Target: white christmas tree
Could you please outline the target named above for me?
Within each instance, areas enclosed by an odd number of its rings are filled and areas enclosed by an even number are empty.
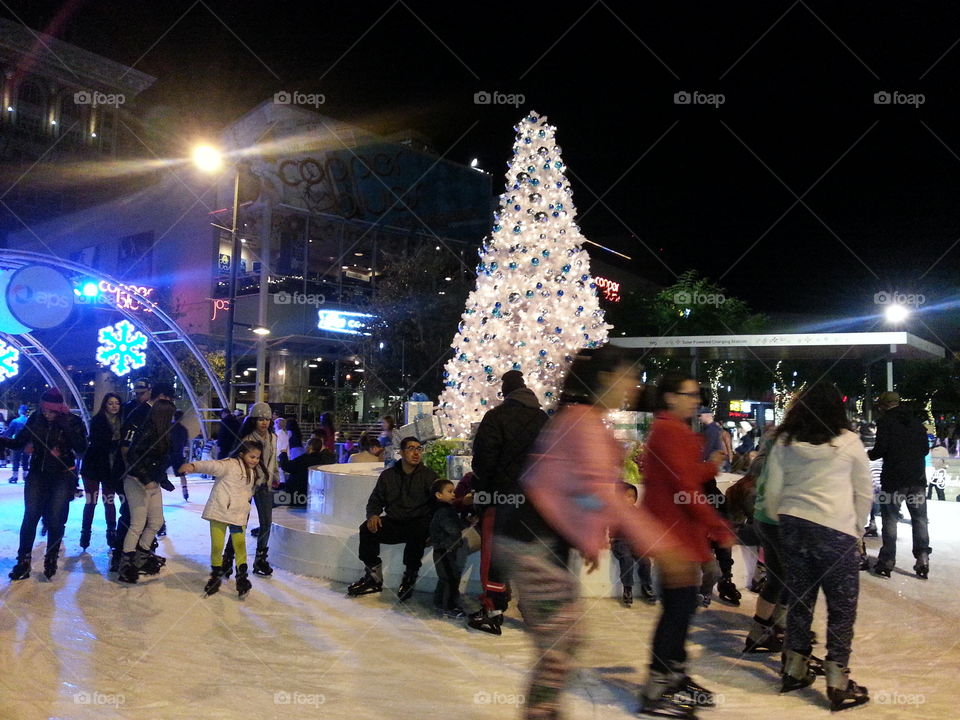
[[[607,339],[607,328],[590,271],[588,254],[581,248],[583,238],[574,220],[576,213],[555,133],[547,119],[532,112],[515,127],[517,137],[491,234],[481,247],[476,288],[469,295],[459,328],[452,343],[454,354],[445,367],[445,384],[438,410],[446,437],[469,437],[471,424],[479,421],[486,411],[498,404],[502,374],[510,370],[520,370],[548,414],[554,410],[565,373],[580,348],[601,346]]]

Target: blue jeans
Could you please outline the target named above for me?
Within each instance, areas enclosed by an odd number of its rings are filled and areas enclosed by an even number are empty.
[[[877,568],[892,569],[895,565],[899,506],[905,501],[911,518],[914,557],[918,558],[921,553],[930,554],[925,488],[923,485],[891,491],[884,491],[880,493],[882,525],[882,547],[879,553]]]
[[[39,522],[42,517],[47,529],[47,556],[57,558],[69,510],[69,504],[74,494],[75,480],[72,474],[60,472],[43,474],[36,472],[27,475],[24,487],[24,515],[20,531],[18,559],[30,558],[36,537],[36,530]]]
[[[269,482],[263,484],[254,492],[253,497],[257,511],[259,526],[259,531],[257,539],[257,553],[267,553],[272,523],[272,513],[274,498],[273,492]]]
[[[31,455],[24,452],[22,448],[11,450],[11,468],[14,475],[18,474],[21,467],[22,467],[25,474],[29,472],[29,468]]]
[[[621,585],[632,588],[634,583],[635,576],[641,586],[652,586],[650,558],[634,555],[632,550],[626,541],[614,537],[611,542],[611,550],[619,565]]]

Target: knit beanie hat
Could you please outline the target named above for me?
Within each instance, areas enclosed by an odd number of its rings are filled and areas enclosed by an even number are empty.
[[[504,398],[514,391],[524,387],[525,385],[522,372],[515,370],[505,372],[501,379],[502,385],[502,394]]]
[[[268,404],[264,402],[257,402],[252,408],[249,414],[250,417],[255,418],[259,418],[272,419],[272,410]]]

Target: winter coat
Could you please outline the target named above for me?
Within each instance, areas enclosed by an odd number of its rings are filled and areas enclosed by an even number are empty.
[[[439,550],[449,552],[457,546],[462,540],[462,531],[467,527],[467,523],[462,521],[456,509],[451,504],[441,503],[432,516],[429,530],[429,534],[435,553]]]
[[[429,518],[433,510],[434,498],[430,488],[438,476],[434,471],[422,464],[416,466],[410,475],[404,475],[401,461],[397,464],[382,471],[370,496],[366,508],[366,519],[384,513],[389,517],[398,520],[405,520]]]
[[[233,451],[239,442],[240,421],[234,415],[230,414],[226,418],[221,419],[217,435],[217,442],[221,455],[225,456]]]
[[[189,442],[189,435],[185,426],[182,423],[178,422],[172,425],[170,432],[170,454],[169,465],[173,468],[174,472],[184,463],[188,461],[189,457],[186,457],[185,450]]]
[[[148,422],[139,428],[132,441],[126,457],[126,475],[135,477],[144,485],[154,482],[160,485],[168,482],[166,471],[170,461],[170,428],[166,428],[163,432],[158,432],[154,425]]]
[[[89,446],[82,459],[81,472],[82,476],[89,481],[101,483],[117,492],[122,486],[122,474],[123,464],[119,456],[120,450],[120,428],[117,428],[117,436],[114,437],[113,427],[105,413],[98,413],[92,419],[90,425]]]
[[[249,471],[240,458],[230,458],[225,460],[203,461],[192,462],[196,472],[215,476],[215,481],[202,514],[203,518],[209,521],[218,521],[230,525],[245,526],[249,520],[250,503],[255,487],[263,482],[262,471],[259,466]]]
[[[877,432],[874,447],[868,451],[869,458],[873,460],[882,459],[881,486],[884,492],[917,487],[922,488],[926,486],[925,457],[929,451],[929,444],[925,429],[920,421],[905,408],[897,406],[885,412],[877,422]]]
[[[71,479],[75,480],[74,474],[79,458],[87,448],[87,435],[86,428],[80,418],[68,412],[58,414],[53,422],[48,422],[40,410],[36,410],[28,419],[22,431],[18,433],[16,438],[0,438],[0,445],[12,449],[21,449],[30,444],[33,448],[31,457],[29,475],[42,474],[70,473]]]
[[[266,477],[258,476],[257,485],[267,483],[269,487],[279,483],[279,471],[276,438],[275,434],[268,430],[264,437],[255,431],[241,439],[243,442],[252,441],[260,442],[263,447],[263,451],[261,455],[261,463],[264,467],[266,471]]]
[[[559,536],[565,544],[576,548],[586,556],[596,558],[607,543],[608,533],[625,539],[637,555],[677,546],[659,521],[647,511],[624,503],[620,487],[624,451],[603,423],[604,410],[591,405],[577,404],[563,407],[546,426],[536,441],[528,466],[521,478],[520,485],[523,491],[516,520],[505,534],[518,540],[543,542],[554,548],[553,537]]]
[[[733,538],[730,528],[708,501],[703,492],[704,484],[716,476],[716,467],[713,463],[701,460],[703,449],[701,438],[685,423],[664,412],[658,412],[655,417],[643,456],[644,494],[642,504],[678,540],[696,562],[706,562],[713,557],[709,542],[722,542]]]
[[[866,454],[857,434],[844,430],[829,442],[817,445],[803,442],[792,442],[788,445],[785,438],[778,438],[766,462],[764,494],[763,499],[765,513],[771,517],[789,516],[804,519],[860,539],[868,517],[873,499],[873,487]]]
[[[20,431],[25,426],[29,416],[19,415],[10,422],[2,436],[9,438],[15,438]]]
[[[509,493],[519,492],[519,479],[524,469],[528,454],[548,419],[546,413],[542,410],[535,394],[524,386],[509,394],[502,404],[486,412],[477,430],[473,446],[472,469],[476,476],[473,485],[474,491]]]

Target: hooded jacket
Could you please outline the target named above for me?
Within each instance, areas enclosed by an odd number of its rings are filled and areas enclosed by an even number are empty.
[[[900,406],[896,406],[885,412],[877,422],[877,432],[874,447],[867,452],[871,460],[882,459],[881,487],[885,492],[915,487],[926,487],[925,458],[929,451],[929,444],[926,431],[921,422],[906,409]]]
[[[787,445],[784,437],[778,438],[767,460],[763,500],[765,513],[772,518],[785,515],[803,519],[844,533],[859,539],[868,518],[873,498],[873,488],[867,456],[858,435],[844,430],[829,442],[817,445],[803,442],[793,442]]]
[[[23,428],[15,438],[3,438],[2,446],[12,449],[21,449],[28,444],[32,444],[33,450],[31,458],[29,474],[50,474],[70,471],[76,468],[78,457],[87,449],[87,432],[82,420],[69,412],[60,413],[52,422],[48,422],[41,410],[37,410],[29,418]]]
[[[548,419],[533,391],[525,386],[510,393],[501,405],[488,411],[483,417],[477,431],[473,446],[472,470],[476,476],[472,486],[473,491],[509,493],[519,492],[519,481],[529,452]]]

